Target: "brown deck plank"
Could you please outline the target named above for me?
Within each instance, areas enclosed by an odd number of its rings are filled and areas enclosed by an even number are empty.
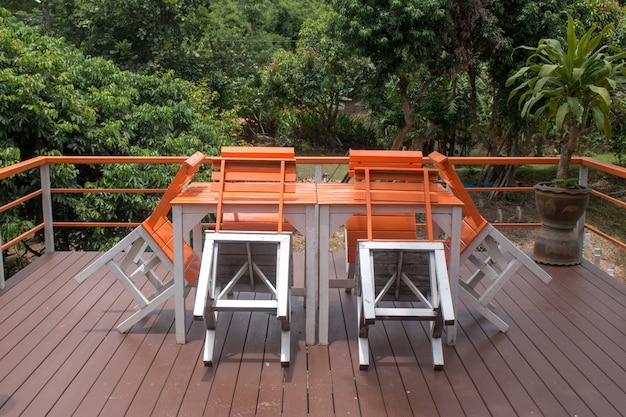
[[[167,379],[159,395],[156,399],[156,403],[152,412],[152,417],[165,417],[179,415],[185,415],[184,411],[178,414],[182,407],[185,396],[193,391],[193,387],[197,387],[201,386],[203,381],[198,375],[206,375],[206,371],[204,366],[200,366],[202,363],[202,347],[204,343],[205,326],[203,322],[190,320],[191,324],[187,343],[179,347],[179,353],[174,361],[171,365],[171,369]],[[198,405],[204,410],[205,395],[204,401],[200,400],[196,401],[188,400],[189,403],[193,403]],[[129,408],[129,415],[132,415],[133,407]],[[201,415],[201,412],[195,415]],[[208,385],[205,380],[205,385]]]
[[[351,293],[347,294],[342,288],[331,289],[331,300],[340,299],[343,312],[343,323],[339,323],[339,327],[344,328],[348,338],[348,345],[350,348],[353,356],[352,363],[357,399],[361,416],[377,416],[386,415],[384,401],[381,389],[378,383],[378,377],[374,367],[367,371],[361,371],[359,368],[357,348],[357,336],[358,332],[356,298]],[[333,275],[330,275],[331,279],[336,274],[336,278],[342,279],[346,277],[346,258],[344,253],[332,253],[332,261],[333,267],[330,271]],[[338,325],[335,320],[331,320],[331,328]],[[331,337],[329,340],[331,345],[338,341]],[[342,333],[337,332],[328,334],[338,336]]]
[[[132,402],[128,405],[126,414],[130,416],[139,416],[143,414],[150,415],[154,415],[156,405],[165,385],[174,369],[174,366],[182,347],[176,344],[175,332],[171,331],[166,334],[162,344],[147,372],[141,384],[137,389]],[[173,303],[167,302],[163,308],[173,308]]]
[[[609,338],[613,339],[616,344],[623,345],[626,341],[626,328],[621,325],[626,314],[626,307],[624,302],[626,295],[614,287],[616,280],[597,278],[591,283],[577,271],[583,271],[577,266],[563,276],[563,272],[553,268],[551,273],[555,275],[555,280],[551,283],[552,293],[540,293],[545,296],[550,295],[549,301],[558,305],[560,311],[567,312],[567,317],[571,319],[574,325],[582,324],[586,321]],[[617,301],[621,298],[621,304]]]
[[[332,381],[330,369],[328,346],[315,345],[317,346],[307,346],[308,354],[308,376],[309,384],[308,388],[309,394],[309,415],[333,415],[334,413],[332,401],[327,400],[332,397]]]
[[[45,274],[36,273],[24,282],[31,282],[32,285],[22,285],[18,284],[6,290],[7,301],[5,305],[4,292],[2,297],[3,303],[0,312],[2,318],[0,322],[5,331],[0,337],[0,342],[10,332],[12,340],[21,340],[27,337],[37,337],[37,335],[29,335],[32,328],[36,326],[58,306],[64,302],[71,289],[65,286],[65,282],[57,279],[58,275],[70,268],[76,261],[85,263],[89,260],[80,260],[60,254],[51,258],[52,268]],[[9,351],[15,348],[15,344],[0,344],[0,357],[4,359]],[[0,379],[4,376],[0,372]]]
[[[164,333],[162,328],[163,324],[159,319],[169,321],[170,325],[165,324],[166,330],[170,327],[174,317],[166,310],[158,309],[151,315],[131,328],[128,334],[120,334],[115,328],[121,319],[132,313],[135,302],[124,290],[122,285],[116,281],[112,274],[107,273],[100,280],[113,283],[114,293],[114,307],[108,309],[101,309],[97,306],[91,309],[101,318],[92,330],[103,338],[94,353],[100,351],[99,361],[89,361],[86,365],[86,372],[75,380],[76,384],[74,389],[84,393],[86,400],[77,405],[76,415],[95,415],[108,407],[124,409],[128,407],[130,395],[134,398],[135,392],[129,394],[129,390],[122,390],[121,394],[118,387],[119,379],[128,378],[128,367],[132,367],[135,362],[150,355],[141,352],[143,340],[151,333]],[[168,270],[162,265],[156,271],[165,278]],[[113,370],[119,360],[123,365],[119,369]],[[139,372],[143,375],[148,369]],[[67,402],[72,399],[65,396]],[[99,297],[102,293],[95,291]],[[100,271],[108,271],[105,267]],[[90,280],[98,279],[91,276]],[[100,369],[99,373],[93,371]],[[144,282],[143,285],[150,285]]]
[[[623,317],[626,311],[626,288],[591,265],[564,268],[546,267],[555,278],[546,286],[522,267],[496,298],[497,312],[511,327],[504,335],[475,311],[461,303],[456,310],[459,323],[457,346],[444,346],[444,371],[433,371],[430,344],[426,330],[427,323],[385,321],[373,325],[373,356],[369,371],[359,371],[356,355],[356,298],[342,289],[331,289],[330,346],[305,347],[303,299],[293,297],[291,367],[282,369],[279,362],[279,326],[274,317],[261,314],[222,314],[218,325],[215,368],[204,368],[201,358],[205,324],[188,320],[188,344],[176,345],[173,327],[173,303],[169,301],[123,336],[114,327],[131,312],[134,303],[105,267],[80,286],[71,277],[81,266],[93,261],[95,253],[59,253],[48,254],[11,279],[0,295],[0,415],[92,416],[96,415],[211,416],[220,408],[206,405],[225,404],[222,415],[299,416],[326,414],[336,415],[521,416],[619,415],[626,405],[626,365],[623,352],[626,334]],[[343,254],[333,254],[332,277],[343,278]],[[193,303],[193,290],[187,299],[188,307]]]
[[[292,330],[291,347],[292,362],[289,367],[284,369],[282,409],[282,415],[298,417],[308,415],[308,395],[307,391],[308,361],[308,349],[306,345],[303,331],[298,332]],[[295,312],[292,312],[292,325],[294,329],[304,329],[305,323],[305,311],[301,308]],[[296,305],[303,306],[302,302],[295,302]]]
[[[618,330],[619,326],[608,322],[605,318],[590,310],[588,306],[574,305],[565,301],[562,297],[558,297],[554,292],[543,292],[534,294],[538,299],[541,294],[551,307],[555,308],[562,314],[554,316],[551,325],[555,326],[563,333],[563,337],[569,338],[574,346],[579,348],[571,354],[579,356],[572,359],[576,362],[582,361],[581,354],[589,360],[594,362],[593,367],[601,371],[600,377],[605,375],[616,381],[626,381],[626,371],[623,366],[611,358],[618,358],[626,342],[626,336]],[[519,290],[526,293],[539,290],[525,281],[521,281],[518,285]],[[619,409],[626,409],[626,404],[615,405]],[[598,386],[606,386],[601,381]]]
[[[219,369],[221,359],[220,354],[223,348],[234,314],[231,312],[221,312],[216,331],[215,356],[214,367],[205,367],[203,361],[203,348],[206,329],[204,322],[200,321],[195,322],[191,329],[200,329],[201,336],[199,345],[200,349],[196,359],[193,363],[194,367],[188,384],[170,385],[166,391],[171,397],[182,399],[178,413],[179,416],[188,416],[192,417],[204,415],[205,412],[210,414],[210,410],[207,410],[207,402],[214,385],[221,382],[217,380],[217,372]],[[164,410],[168,408],[170,402],[163,396],[157,405],[157,409],[161,409],[160,404],[164,403]],[[161,413],[165,416],[173,414]],[[185,347],[190,344],[188,342]]]
[[[82,343],[89,347],[86,353],[92,352],[84,362],[76,362],[79,367],[77,371],[51,410],[49,415],[71,415],[78,407],[80,402],[91,388],[97,378],[109,363],[110,356],[116,351],[125,336],[117,333],[115,327],[129,305],[130,297],[125,294],[121,285],[117,284],[110,274],[105,280],[101,275],[95,275],[89,280],[115,282],[106,294],[101,294],[102,304],[98,303],[82,312],[86,315],[94,318],[96,324],[88,323],[77,327],[77,331],[85,334],[85,338]]]
[[[360,416],[371,416],[386,415],[385,407],[381,389],[378,383],[378,377],[375,371],[360,371],[359,366],[357,348],[357,336],[358,332],[356,298],[352,292],[347,293],[342,288],[330,290],[330,300],[340,300],[342,312],[343,322],[336,320],[330,320],[330,330],[334,327],[340,328],[342,331],[329,332],[331,347],[341,339],[336,339],[332,336],[341,337],[345,332],[352,359],[352,370],[354,381],[350,384],[354,387]],[[345,279],[347,275],[346,268],[346,253],[331,253],[332,266],[330,278],[334,276],[339,279]],[[329,317],[338,317],[332,315]]]
[[[332,386],[335,415],[360,415],[357,389],[355,383],[354,373],[358,371],[358,356],[353,356],[352,352],[356,352],[356,343],[349,339],[347,325],[356,327],[356,323],[343,319],[343,309],[354,307],[350,302],[355,298],[341,289],[331,291],[330,298],[330,308],[329,317],[333,318],[329,325],[329,340],[332,341],[328,347],[329,351],[329,361],[332,378]],[[339,275],[340,280],[345,277]],[[345,276],[345,267],[343,272]]]
[[[545,321],[535,316],[535,312],[542,312],[535,307],[516,298],[507,300],[508,293],[502,292],[498,298],[503,310],[510,316],[515,316],[514,324],[518,327],[507,330],[506,336],[524,352],[524,356],[530,365],[550,389],[560,403],[566,410],[569,415],[594,415],[581,399],[574,394],[569,384],[573,382],[568,378],[581,378],[580,372],[567,364],[558,348],[550,338],[551,334],[546,334],[542,330]],[[525,294],[518,294],[521,299],[526,298]],[[499,314],[506,320],[504,314],[498,310]]]
[[[439,415],[443,416],[450,415],[459,415],[474,416],[489,415],[487,407],[479,393],[473,381],[456,350],[456,347],[444,345],[444,357],[445,363],[443,371],[448,382],[450,389],[454,395],[454,400],[451,396],[447,402],[438,406]],[[421,407],[435,407],[435,401],[426,394],[435,390],[430,388],[429,384],[433,385],[432,376],[442,372],[432,370],[432,363],[425,360],[419,363],[423,373],[427,388],[416,391],[424,405]],[[458,344],[464,339],[464,334],[460,328],[458,331]],[[442,391],[440,387],[437,387],[436,392]],[[415,325],[424,326],[416,322]],[[439,393],[440,396],[446,393]]]
[[[613,387],[608,383],[606,375],[598,363],[592,364],[587,354],[592,355],[596,361],[601,362],[605,354],[581,332],[580,327],[572,326],[568,321],[567,315],[573,314],[568,306],[567,312],[559,314],[553,314],[550,320],[542,320],[541,332],[563,339],[564,343],[558,345],[547,342],[545,337],[536,343],[541,344],[541,349],[560,369],[568,361],[576,366],[563,375],[572,387],[587,404],[595,403],[587,399],[608,394],[609,398],[614,398],[619,404],[610,404],[610,400],[603,404],[597,403],[596,408],[592,410],[596,415],[611,416],[620,416],[622,410],[626,409],[626,403],[617,396],[624,394],[622,390]],[[534,289],[531,285],[524,285],[525,281],[519,280],[520,292],[512,292],[511,295],[530,316],[531,320],[538,322],[545,316],[542,310],[558,308],[560,303],[558,299],[542,299],[538,293],[535,299],[542,300],[538,305],[522,295],[531,293]],[[606,365],[607,369],[616,365],[613,361],[608,361]],[[551,291],[546,291],[540,295],[551,296]],[[579,324],[583,324],[582,320]],[[622,379],[624,375],[622,371]]]
[[[432,350],[429,340],[427,339],[423,324],[414,322],[406,322],[403,324],[411,329],[410,334],[414,334],[414,337],[409,337],[410,344],[421,369],[427,388],[427,392],[417,392],[413,395],[420,396],[420,401],[429,402],[430,398],[430,407],[437,409],[437,415],[446,417],[450,415],[461,416],[465,415],[464,409],[460,400],[463,399],[473,402],[480,400],[472,383],[463,386],[461,393],[471,392],[471,395],[457,397],[457,393],[453,389],[451,385],[451,380],[454,376],[458,376],[458,371],[462,370],[461,375],[466,377],[464,368],[456,368],[452,376],[448,376],[448,372],[451,368],[451,360],[454,364],[456,353],[454,348],[449,346],[444,346],[444,360],[445,362],[443,371],[436,371],[433,369]],[[464,382],[468,382],[468,378],[465,378]],[[418,334],[423,336],[417,337]]]
[[[538,408],[533,399],[526,391],[516,376],[514,372],[495,346],[492,337],[498,338],[499,332],[488,335],[481,329],[473,325],[474,319],[462,304],[457,310],[459,314],[459,321],[461,325],[460,339],[457,345],[456,349],[460,356],[463,363],[472,363],[471,376],[490,414],[499,416],[512,415],[529,415],[538,414]],[[475,348],[480,345],[480,349]]]
[[[370,365],[368,372],[376,372],[383,397],[384,404],[387,414],[394,415],[410,415],[412,414],[408,400],[402,382],[391,346],[387,337],[385,323],[382,321],[378,321],[373,325],[369,325]]]
[[[214,362],[215,372],[214,378],[220,384],[213,384],[208,399],[205,413],[215,417],[224,416],[229,416],[232,404],[235,389],[242,359],[242,346],[244,346],[246,335],[249,329],[248,324],[251,313],[247,312],[234,312],[229,329],[233,328],[240,329],[240,331],[229,331],[226,335],[225,342],[218,361]]]
[[[511,376],[515,381],[504,380],[498,383],[505,392],[509,392],[507,396],[515,408],[519,410],[527,410],[522,415],[566,415],[566,411],[552,393],[548,386],[534,370],[525,357],[504,333],[499,332],[494,326],[490,326],[487,330],[477,327],[474,322],[484,320],[479,313],[468,311],[463,303],[459,309],[464,313],[460,315],[463,329],[467,332],[468,336],[471,340],[477,340],[472,344],[483,347],[486,341],[480,342],[484,338],[488,339],[504,362],[498,365],[507,367],[511,372]],[[510,318],[503,311],[499,305],[497,312],[512,327],[506,334],[515,333],[524,338],[524,335]],[[485,359],[486,364],[493,369],[493,364]],[[478,349],[479,354],[483,355],[483,349]]]
[[[263,361],[261,365],[258,391],[258,400],[255,406],[256,417],[274,417],[282,414],[283,383],[284,369],[280,366],[278,358],[273,358],[271,362],[267,361]],[[268,327],[265,351],[273,355],[280,350],[280,344],[281,330],[278,322],[274,325]],[[291,330],[292,336],[292,340],[298,336],[298,327],[292,322]],[[292,350],[290,367],[298,360],[297,356],[299,353]],[[272,316],[269,320],[275,320]]]
[[[82,314],[82,309],[89,309],[88,304],[83,307],[76,305],[76,313],[83,317],[58,346],[45,360],[41,368],[43,372],[38,371],[32,374],[31,378],[41,381],[45,381],[45,385],[35,398],[28,408],[24,410],[24,415],[32,415],[53,410],[59,400],[66,392],[69,387],[93,354],[95,349],[102,343],[103,335],[84,331],[84,329],[92,329],[99,316]],[[100,297],[93,304],[94,308],[105,310],[111,307],[111,297]],[[89,294],[98,294],[103,286],[106,294],[112,284],[104,281],[96,281],[100,284],[94,287]],[[33,397],[32,386],[27,389],[25,395]],[[63,322],[63,326],[69,326],[70,324],[67,320]],[[92,297],[87,297],[83,300],[91,301]],[[50,411],[51,416],[55,413]],[[68,412],[64,409],[63,413]]]
[[[157,313],[147,317],[144,323],[145,327],[137,329],[135,327],[131,329],[132,337],[124,337],[124,335],[119,335],[112,336],[121,339],[117,348],[111,356],[107,358],[108,362],[99,376],[86,394],[76,411],[76,415],[81,416],[98,415],[108,402],[116,400],[112,395],[116,387],[118,382],[133,359],[135,355],[140,354],[140,347],[150,328],[157,320]]]
[[[173,298],[166,302],[163,309],[159,310],[158,315],[143,338],[137,352],[132,359],[117,382],[115,388],[100,413],[104,416],[125,415],[130,406],[145,380],[147,386],[156,382],[145,378],[153,367],[158,367],[157,362],[161,349],[174,322],[174,307]],[[168,348],[176,341],[170,337]]]
[[[437,415],[437,411],[432,401],[423,373],[422,366],[425,371],[432,367],[432,356],[429,352],[423,357],[419,361],[410,339],[414,339],[416,344],[424,344],[430,348],[430,342],[423,330],[421,323],[413,321],[389,321],[384,323],[386,331],[392,347],[393,354],[396,360],[400,376],[413,416],[433,416]]]
[[[280,350],[272,351],[266,351],[265,348],[269,326],[279,326],[275,316],[259,312],[253,312],[250,317],[248,333],[243,348],[243,354],[238,377],[233,397],[233,402],[230,415],[255,416],[258,401],[261,372],[266,362],[269,366],[280,367]],[[269,298],[267,297],[256,297],[259,298]]]
[[[58,346],[62,344],[68,333],[83,316],[73,311],[73,307],[96,302],[96,298],[84,297],[90,287],[77,288],[76,282],[69,282],[59,286],[56,282],[51,282],[44,288],[38,288],[43,297],[34,297],[30,300],[36,305],[35,312],[23,320],[23,325],[12,332],[17,335],[18,343],[2,345],[11,349],[4,352],[0,364],[0,376],[3,392],[10,394],[13,400],[19,401],[20,399],[31,400],[34,392],[39,392],[51,376],[53,370],[58,369],[67,358],[67,352],[59,351]],[[64,262],[58,265],[70,271],[79,268],[82,264],[74,265]],[[24,375],[35,375],[28,387],[22,385]],[[24,329],[29,327],[31,331],[24,335]],[[68,298],[79,304],[74,304],[67,302]],[[73,343],[69,348],[74,349]],[[24,401],[19,403],[25,406]],[[74,290],[76,296],[72,297]],[[105,291],[105,285],[101,285]]]

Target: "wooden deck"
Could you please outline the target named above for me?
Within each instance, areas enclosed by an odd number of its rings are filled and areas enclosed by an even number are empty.
[[[505,335],[461,303],[456,311],[460,325],[457,346],[446,346],[444,371],[433,371],[430,347],[423,324],[415,322],[380,322],[370,328],[373,359],[369,371],[360,371],[356,349],[356,314],[354,297],[340,289],[331,290],[330,346],[306,346],[304,340],[304,309],[301,297],[294,299],[291,367],[281,369],[279,357],[279,324],[267,314],[225,313],[218,329],[217,366],[207,369],[202,362],[203,323],[191,320],[193,290],[188,299],[189,328],[187,345],[175,344],[173,303],[169,302],[123,336],[114,327],[132,308],[131,299],[106,269],[79,285],[71,277],[98,254],[60,252],[46,255],[9,280],[7,289],[0,293],[0,416],[27,416],[280,416],[500,416],[624,416],[626,405],[626,287],[589,264],[573,267],[546,267],[555,279],[547,286],[522,269],[496,298],[501,316],[512,326]],[[330,274],[344,274],[343,254],[335,254]],[[302,261],[302,254],[296,254],[296,264]]]

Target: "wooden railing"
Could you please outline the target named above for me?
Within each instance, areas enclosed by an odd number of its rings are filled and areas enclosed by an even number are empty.
[[[0,288],[4,288],[5,280],[3,252],[43,230],[45,252],[54,252],[54,227],[134,227],[139,223],[127,222],[91,222],[53,221],[53,211],[52,194],[88,193],[160,193],[163,189],[106,189],[56,188],[51,184],[50,165],[69,164],[77,165],[86,164],[94,165],[109,164],[181,164],[186,157],[133,157],[87,156],[81,157],[67,156],[41,156],[0,169],[0,187],[3,181],[19,174],[23,174],[36,177],[38,173],[41,187],[11,201],[0,201],[0,214],[8,211],[31,200],[40,199],[42,210],[40,222],[18,236],[13,236],[5,242],[6,236],[0,236]],[[458,167],[497,165],[557,165],[559,157],[450,157],[451,162]],[[338,180],[336,173],[342,174],[345,170],[338,170],[337,167],[347,167],[348,157],[296,157],[298,167],[311,166],[315,167],[307,175],[308,179],[318,182],[323,181],[328,173],[335,174],[331,180]],[[572,165],[579,167],[579,184],[587,185],[590,170],[595,170],[608,176],[626,178],[626,169],[618,166],[587,157],[572,158]],[[468,190],[474,192],[503,192],[512,193],[533,191],[532,184],[520,186],[508,187],[473,187]],[[592,225],[585,223],[585,227],[625,250],[626,244]],[[626,210],[626,202],[608,195],[598,190],[594,190],[593,195]],[[535,227],[538,223],[525,223],[521,222],[511,223],[502,222],[497,226],[506,227]],[[426,157],[424,163],[429,164]]]

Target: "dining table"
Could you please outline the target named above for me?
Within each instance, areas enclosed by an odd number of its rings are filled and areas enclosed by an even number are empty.
[[[394,199],[375,198],[376,192],[365,191],[353,183],[324,182],[320,183],[306,182],[288,183],[280,194],[271,192],[224,191],[218,182],[193,182],[171,201],[174,244],[175,327],[177,343],[186,343],[186,322],[185,301],[187,289],[183,272],[183,242],[190,241],[195,250],[200,251],[202,247],[202,223],[206,216],[220,212],[224,214],[261,213],[277,213],[277,200],[282,200],[282,215],[296,231],[304,236],[304,288],[302,292],[305,299],[305,336],[307,345],[319,344],[324,345],[329,344],[329,293],[330,289],[329,270],[329,241],[332,235],[344,225],[352,215],[368,213],[427,213],[429,221],[428,227],[437,232],[437,238],[446,239],[448,250],[448,272],[452,297],[455,304],[458,297],[458,283],[463,203],[441,184],[429,181],[429,193],[400,192]],[[456,325],[448,327],[446,340],[449,345],[456,342]],[[419,196],[430,196],[425,199]]]

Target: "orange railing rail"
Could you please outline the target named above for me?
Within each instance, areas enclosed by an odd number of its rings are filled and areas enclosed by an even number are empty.
[[[187,157],[92,156],[41,156],[21,162],[0,169],[0,181],[22,173],[27,173],[40,176],[41,187],[12,201],[0,201],[0,213],[6,212],[30,200],[41,199],[43,221],[21,234],[5,242],[0,234],[0,288],[4,288],[5,282],[3,252],[43,229],[44,236],[45,252],[54,252],[54,227],[136,227],[138,222],[57,222],[53,220],[52,194],[75,193],[162,193],[164,189],[102,189],[54,188],[50,179],[50,165],[71,164],[75,165],[86,164],[96,165],[103,164],[181,164]],[[559,157],[450,157],[450,161],[456,166],[517,165],[557,165]],[[579,166],[579,181],[583,186],[587,184],[590,169],[598,171],[604,174],[626,179],[626,168],[587,157],[573,157],[571,166]],[[321,183],[325,169],[348,164],[348,157],[334,157],[300,156],[295,158],[298,166],[308,165],[315,167],[310,179]],[[533,192],[532,184],[527,186],[501,187],[472,187],[469,192]],[[626,250],[626,244],[588,224],[584,224],[586,228],[621,248]],[[595,189],[592,194],[622,208],[626,208],[626,203]],[[536,227],[537,223],[498,223],[498,227]],[[423,164],[430,162],[426,156]],[[210,165],[210,157],[205,163]]]

